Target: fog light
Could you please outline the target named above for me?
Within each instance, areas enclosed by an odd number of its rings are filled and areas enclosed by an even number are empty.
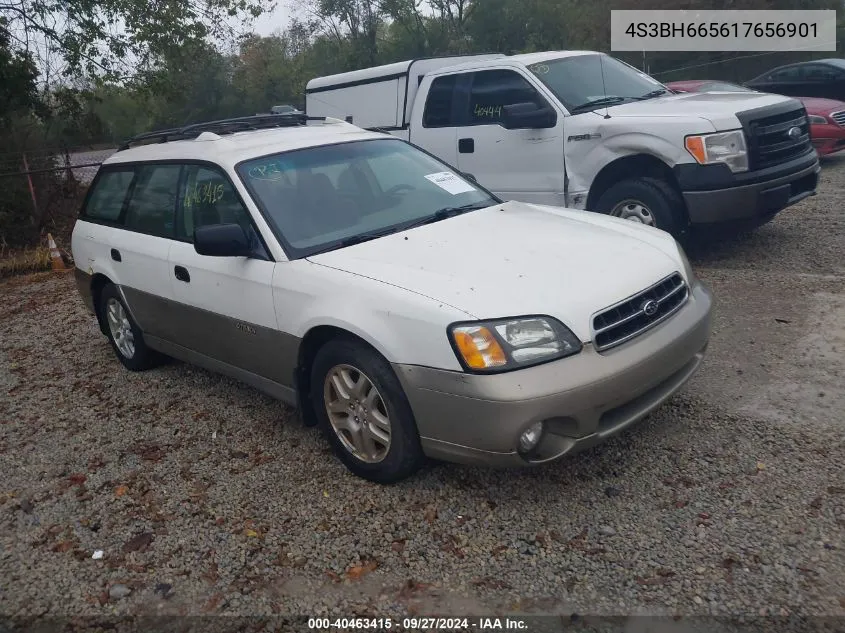
[[[520,452],[528,452],[537,446],[542,436],[543,430],[543,422],[540,421],[533,424],[529,427],[520,435],[519,444]]]

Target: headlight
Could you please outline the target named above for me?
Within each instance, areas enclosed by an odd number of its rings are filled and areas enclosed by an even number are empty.
[[[816,115],[808,115],[809,123],[814,124],[827,124],[828,120],[824,116]]]
[[[686,148],[699,164],[725,163],[734,172],[748,171],[748,156],[744,133],[740,130],[702,135],[694,135],[685,137],[685,144]]]
[[[510,370],[530,366],[576,354],[582,350],[582,344],[568,328],[554,318],[543,316],[527,316],[478,322],[453,324],[449,328],[449,336],[457,356],[466,370],[485,373]]]

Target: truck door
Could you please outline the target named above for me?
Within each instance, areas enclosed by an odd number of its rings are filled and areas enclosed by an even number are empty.
[[[422,113],[413,112],[410,139],[412,143],[433,154],[453,167],[457,167],[457,126],[455,104],[455,90],[457,75],[446,75],[423,80],[417,95],[427,95]]]
[[[472,72],[459,75],[456,104],[462,126],[458,128],[456,147],[458,154],[457,165],[461,171],[472,175],[483,185],[504,199],[561,206],[565,206],[565,180],[563,122],[564,118],[560,110],[549,102],[529,79],[513,69],[493,69]],[[505,106],[529,102],[542,107],[553,108],[557,113],[557,121],[554,127],[542,129],[526,129],[506,130],[502,124]]]

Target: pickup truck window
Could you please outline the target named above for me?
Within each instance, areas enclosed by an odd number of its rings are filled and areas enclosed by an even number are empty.
[[[490,70],[477,72],[472,74],[471,90],[469,111],[464,118],[472,125],[499,124],[502,119],[504,106],[520,103],[533,103],[539,107],[547,106],[546,102],[529,82],[516,72],[509,70]]]
[[[445,164],[399,139],[376,139],[296,150],[242,162],[237,167],[237,172],[290,258],[300,258],[396,232],[430,219],[436,222],[441,212],[491,206],[498,201],[476,185],[461,177]]]
[[[657,90],[663,87],[659,82],[619,60],[609,56],[600,54],[586,54],[553,59],[530,65],[529,70],[550,89],[565,107],[571,112],[592,102],[596,102],[602,106],[606,105],[605,98],[615,98],[618,103],[659,96]]]
[[[453,116],[454,89],[458,75],[449,75],[435,78],[429,90],[423,116],[423,127],[429,128],[457,126]]]

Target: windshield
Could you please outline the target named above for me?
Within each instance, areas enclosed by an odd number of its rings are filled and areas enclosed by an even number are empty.
[[[661,83],[615,58],[601,54],[587,54],[554,59],[528,66],[529,70],[537,76],[555,95],[570,112],[602,100],[596,107],[600,107],[613,104],[603,100],[607,97],[619,102],[657,96],[656,91],[666,89]]]
[[[310,148],[277,154],[241,163],[237,168],[238,173],[291,258],[299,258],[401,230],[428,220],[436,221],[457,210],[463,212],[492,205],[499,201],[442,163],[399,139],[379,139]]]

